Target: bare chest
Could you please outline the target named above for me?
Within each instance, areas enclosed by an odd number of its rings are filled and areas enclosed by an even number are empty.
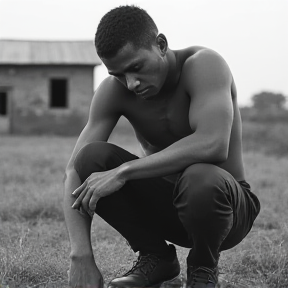
[[[137,137],[144,149],[153,150],[160,150],[168,146],[182,138],[192,133],[189,123],[189,112],[190,100],[188,96],[183,92],[178,91],[166,98],[160,99],[146,100],[138,99],[129,105],[131,106],[126,116],[132,125],[135,131]]]

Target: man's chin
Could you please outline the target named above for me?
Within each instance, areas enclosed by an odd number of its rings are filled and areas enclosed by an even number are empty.
[[[158,94],[158,91],[155,91],[155,89],[149,89],[147,92],[142,95],[140,95],[138,96],[145,100],[151,100],[156,98]]]
[[[156,95],[148,94],[150,95],[145,95],[141,97],[142,99],[146,100],[150,100],[154,99]]]

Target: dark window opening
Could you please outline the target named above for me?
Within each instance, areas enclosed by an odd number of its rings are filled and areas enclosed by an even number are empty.
[[[7,92],[0,92],[0,115],[7,115]]]
[[[50,107],[53,108],[67,108],[68,104],[67,85],[67,79],[51,79],[50,82]]]

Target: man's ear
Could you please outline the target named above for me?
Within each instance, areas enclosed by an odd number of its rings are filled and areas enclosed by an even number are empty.
[[[166,54],[168,47],[168,42],[164,34],[161,33],[157,35],[156,39],[156,43],[159,49],[162,56],[164,56]]]

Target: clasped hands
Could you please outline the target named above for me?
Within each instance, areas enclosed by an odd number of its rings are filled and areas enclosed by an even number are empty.
[[[101,197],[107,196],[117,191],[125,184],[126,180],[119,172],[119,168],[114,169],[102,172],[97,172],[93,173],[84,181],[82,185],[77,188],[72,194],[74,196],[78,199],[73,203],[72,208],[81,211],[80,209],[82,208],[92,217],[96,208],[97,203]]]

